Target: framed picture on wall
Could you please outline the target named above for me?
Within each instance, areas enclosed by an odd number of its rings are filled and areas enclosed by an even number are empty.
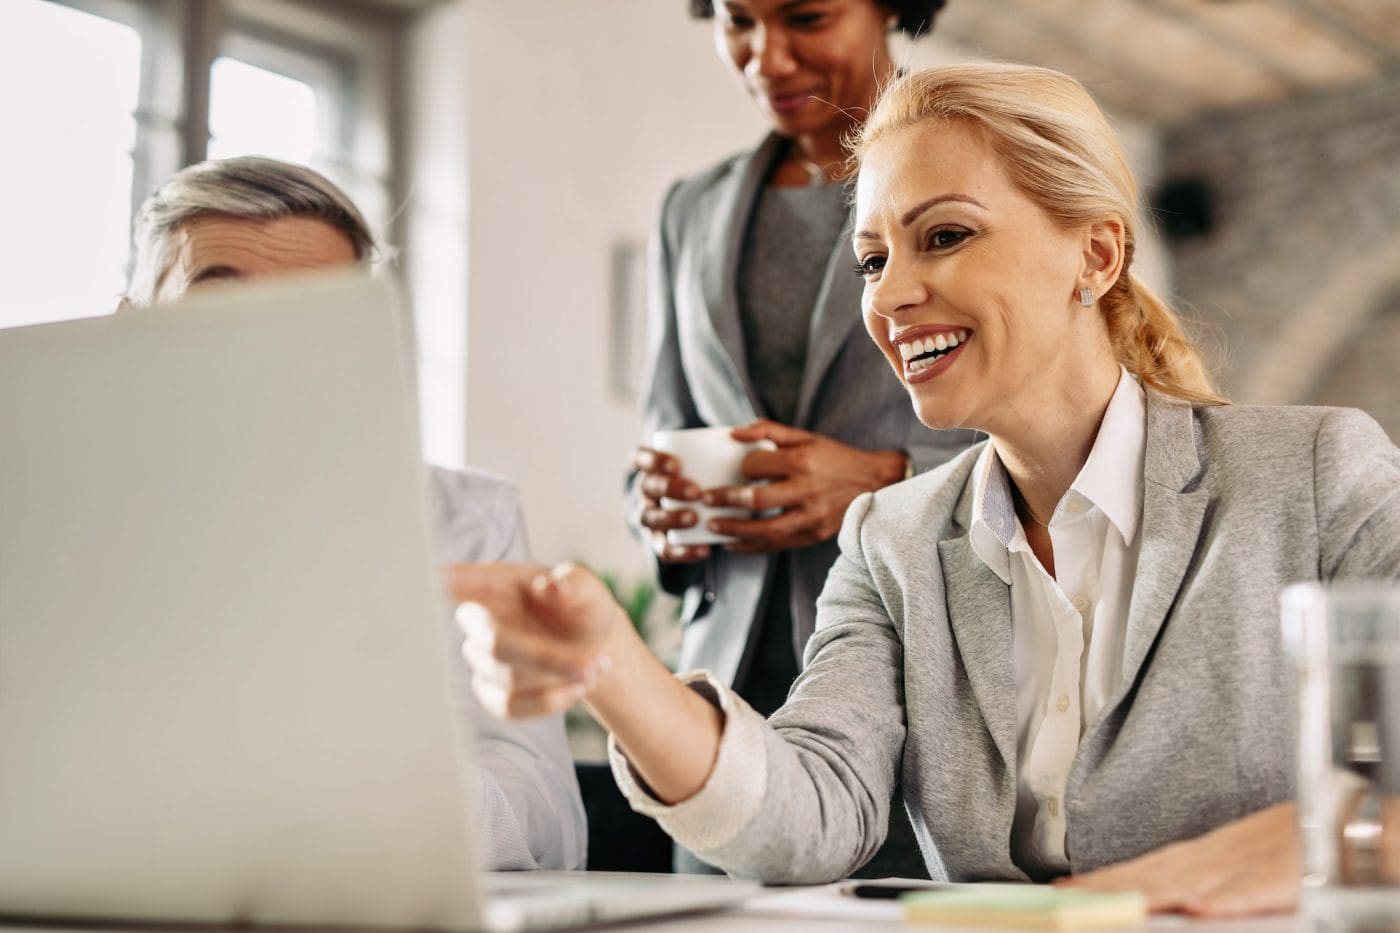
[[[626,238],[614,242],[611,253],[611,291],[612,299],[609,347],[609,386],[616,397],[626,402],[636,402],[639,393],[646,350],[646,242],[639,238]]]

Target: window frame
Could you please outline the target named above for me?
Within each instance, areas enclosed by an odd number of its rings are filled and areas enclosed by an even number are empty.
[[[132,217],[146,196],[178,169],[206,159],[210,138],[209,116],[211,68],[222,54],[275,71],[297,70],[291,77],[313,76],[335,104],[328,113],[329,138],[318,139],[316,167],[336,176],[364,211],[372,227],[389,242],[397,242],[402,232],[395,207],[407,194],[401,176],[402,100],[401,47],[413,11],[307,0],[47,0],[130,26],[140,34],[143,48],[133,159]]]

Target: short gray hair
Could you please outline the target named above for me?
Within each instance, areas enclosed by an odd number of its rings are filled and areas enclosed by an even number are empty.
[[[244,156],[199,162],[176,173],[142,203],[133,226],[135,257],[126,299],[134,305],[150,305],[173,262],[172,237],[183,224],[206,214],[253,220],[272,220],[288,217],[307,217],[322,220],[344,233],[352,244],[357,262],[373,261],[379,251],[376,241],[361,213],[347,195],[326,177],[307,167],[261,156]]]

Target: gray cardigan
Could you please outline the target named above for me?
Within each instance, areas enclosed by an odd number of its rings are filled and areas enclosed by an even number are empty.
[[[1368,416],[1348,409],[1191,406],[1149,390],[1141,554],[1127,622],[1123,686],[1101,716],[1084,729],[1066,790],[1068,855],[1076,872],[1134,857],[1294,796],[1294,704],[1279,633],[1278,592],[1290,581],[1400,578],[1400,452]],[[1009,589],[970,548],[971,471],[981,445],[936,471],[855,501],[840,535],[841,553],[818,603],[818,624],[792,697],[763,730],[763,761],[748,766],[767,773],[763,802],[737,831],[700,854],[735,873],[776,882],[818,882],[845,876],[865,861],[881,842],[897,774],[902,774],[906,805],[933,877],[1025,879],[1011,855],[1016,746]]]

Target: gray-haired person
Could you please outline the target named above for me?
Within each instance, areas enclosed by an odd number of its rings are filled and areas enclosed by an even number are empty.
[[[381,253],[365,220],[348,196],[322,175],[306,167],[263,157],[241,157],[201,162],[175,174],[142,204],[134,225],[136,259],[123,307],[138,307],[174,301],[190,289],[212,281],[253,279],[371,262]],[[475,755],[481,766],[481,811],[489,869],[583,868],[586,852],[585,816],[560,716],[507,724],[481,710],[462,680],[458,699],[477,728]],[[453,471],[430,466],[431,505],[437,556],[443,563],[529,559],[525,528],[515,485],[500,477],[478,470]]]

